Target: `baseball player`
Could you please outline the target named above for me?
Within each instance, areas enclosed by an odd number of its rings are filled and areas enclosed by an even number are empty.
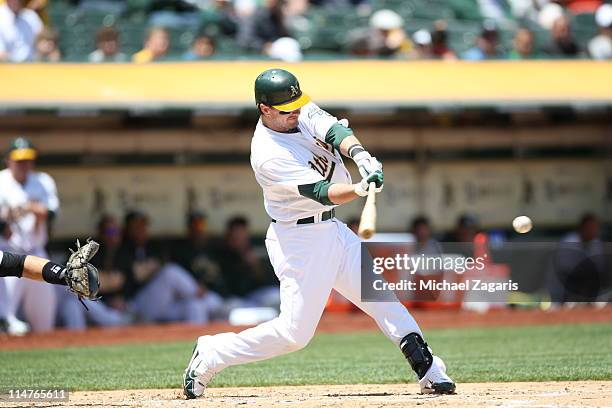
[[[10,225],[11,230],[10,243],[15,252],[32,254],[44,258],[48,257],[45,248],[47,241],[47,225],[59,208],[59,201],[54,180],[48,174],[34,170],[37,151],[29,140],[21,137],[15,139],[11,144],[6,155],[6,169],[0,171],[0,214]],[[5,282],[8,295],[8,315],[13,319],[21,304],[25,316],[34,331],[46,331],[54,328],[57,303],[57,298],[54,288],[39,282],[6,278]]]
[[[388,302],[361,302],[360,297],[360,268],[361,256],[360,239],[343,223],[334,217],[334,207],[367,195],[370,182],[375,182],[376,193],[383,190],[383,165],[366,151],[350,129],[312,102],[301,90],[296,77],[283,69],[271,69],[260,74],[255,81],[255,100],[261,115],[251,143],[251,163],[257,181],[263,189],[265,210],[272,219],[266,235],[266,245],[270,260],[280,283],[281,304],[279,317],[239,333],[228,333],[199,337],[184,376],[184,394],[189,399],[201,396],[214,375],[226,367],[262,360],[301,349],[306,346],[314,334],[332,287],[372,317],[386,336],[399,347],[416,373],[423,393],[451,394],[455,392],[455,383],[445,374],[446,369],[442,360],[431,352],[417,323],[395,296]],[[354,185],[341,157],[350,157],[358,166],[362,179]]]

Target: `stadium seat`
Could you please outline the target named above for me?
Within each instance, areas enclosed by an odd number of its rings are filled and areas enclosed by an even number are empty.
[[[582,13],[574,16],[571,21],[572,25],[572,31],[578,43],[583,49],[587,47],[589,40],[597,34],[597,27],[595,21],[594,14],[590,13]]]

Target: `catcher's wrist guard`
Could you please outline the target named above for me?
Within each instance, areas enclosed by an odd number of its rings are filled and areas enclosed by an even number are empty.
[[[52,284],[67,285],[67,283],[65,279],[65,275],[66,269],[64,266],[57,264],[49,260],[43,267],[42,272],[43,279],[47,282]]]

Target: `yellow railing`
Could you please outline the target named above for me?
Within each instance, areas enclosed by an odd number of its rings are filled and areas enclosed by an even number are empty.
[[[0,108],[13,107],[95,106],[122,107],[132,106],[245,107],[253,105],[253,82],[258,73],[267,68],[278,66],[292,70],[299,78],[303,89],[321,104],[346,106],[376,104],[404,106],[443,104],[571,104],[575,103],[612,104],[612,62],[576,61],[501,62],[450,62],[350,61],[308,62],[294,65],[266,62],[233,62],[165,63],[141,65],[123,64],[0,64]]]

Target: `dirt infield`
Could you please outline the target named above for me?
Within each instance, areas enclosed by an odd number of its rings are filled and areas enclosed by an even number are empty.
[[[226,323],[215,323],[203,326],[197,326],[182,324],[143,325],[120,328],[101,329],[95,328],[80,332],[74,332],[59,330],[49,333],[31,334],[24,337],[9,337],[0,335],[0,350],[7,350],[41,348],[60,348],[72,346],[84,346],[167,341],[190,341],[204,334],[213,334],[228,331],[238,331],[246,327],[231,326]],[[552,311],[500,309],[482,313],[464,311],[420,310],[410,310],[423,329],[450,328],[560,324],[595,322],[612,322],[612,306],[601,309],[583,307]],[[318,327],[318,332],[349,332],[357,330],[377,330],[375,323],[363,313],[326,313]]]
[[[458,384],[458,394],[447,396],[420,395],[416,384],[353,385],[240,388],[212,388],[202,399],[187,401],[183,399],[179,390],[142,390],[91,392],[78,392],[71,394],[69,403],[47,403],[33,406],[102,407],[150,407],[171,408],[244,406],[255,407],[288,406],[297,407],[391,407],[419,406],[434,407],[494,407],[498,408],[537,407],[557,408],[572,407],[612,407],[612,381],[581,381],[577,382],[505,383],[476,383]],[[16,404],[11,407],[24,407],[32,404]]]

